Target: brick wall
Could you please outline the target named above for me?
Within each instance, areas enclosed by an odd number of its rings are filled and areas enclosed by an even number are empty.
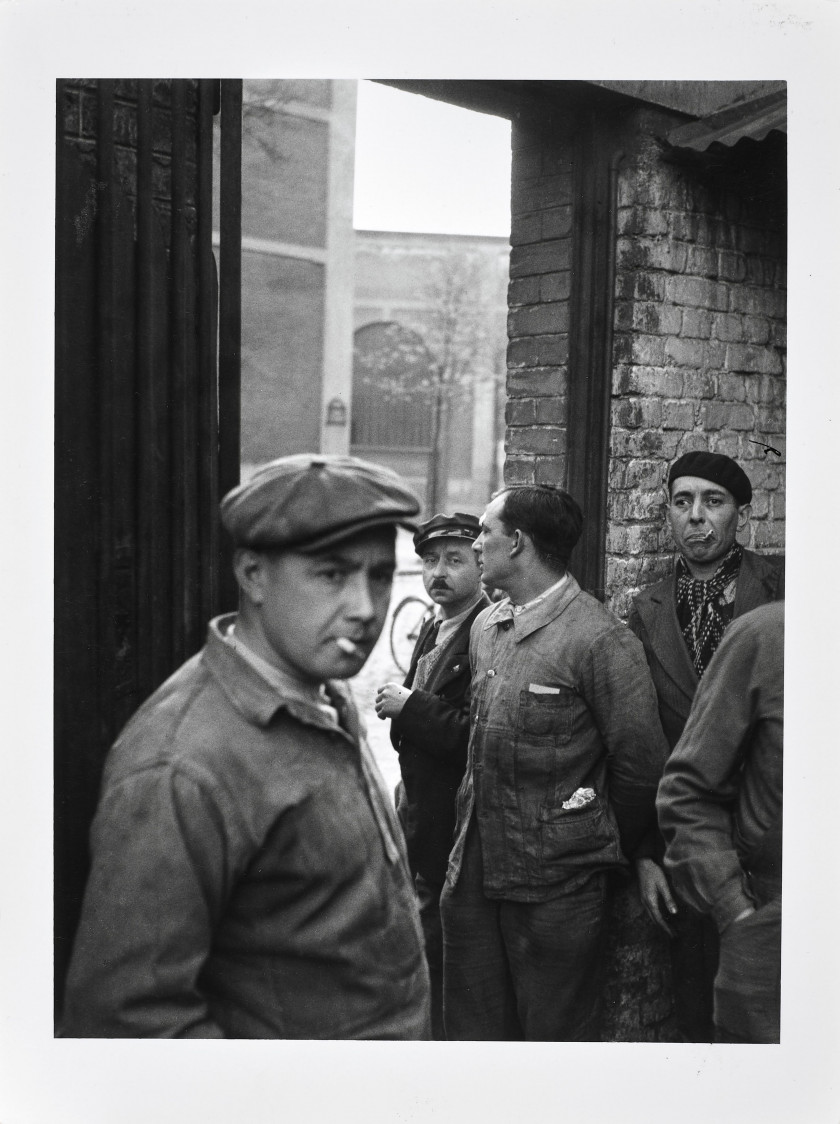
[[[631,593],[669,572],[673,547],[663,519],[664,484],[671,461],[689,450],[706,449],[735,457],[750,475],[754,490],[751,521],[742,544],[767,553],[784,549],[786,241],[780,196],[754,168],[749,174],[713,177],[694,167],[666,162],[651,135],[657,132],[654,115],[637,115],[641,141],[622,165],[619,183],[615,321],[606,583],[610,604],[622,617],[628,612]],[[764,442],[780,452],[780,457],[751,442]]]
[[[734,456],[743,464],[754,485],[753,518],[743,544],[768,553],[784,547],[786,249],[783,198],[778,182],[779,154],[772,146],[753,146],[723,174],[695,164],[666,162],[659,140],[674,124],[671,116],[641,108],[625,115],[618,198],[607,548],[605,582],[609,606],[625,617],[632,592],[666,574],[671,563],[670,538],[663,521],[663,485],[670,462],[683,452],[700,447]],[[570,127],[551,122],[514,128],[505,482],[567,482],[566,443],[570,299],[572,290],[573,152]],[[764,442],[781,452],[781,457],[749,441]]]
[[[573,171],[570,153],[571,137],[563,127],[550,123],[515,126],[512,131],[513,166],[508,334],[505,483],[565,483],[567,475],[566,454],[567,394],[572,253]]]

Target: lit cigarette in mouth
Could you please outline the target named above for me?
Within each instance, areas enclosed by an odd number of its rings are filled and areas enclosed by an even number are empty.
[[[710,530],[710,531],[706,533],[707,534],[703,536],[703,541],[705,541],[713,537],[715,533]]]
[[[364,654],[357,644],[346,637],[338,637],[335,641],[337,645],[345,654],[358,656]]]

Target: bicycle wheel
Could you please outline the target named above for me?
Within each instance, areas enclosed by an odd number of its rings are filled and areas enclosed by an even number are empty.
[[[390,630],[390,645],[392,657],[398,669],[405,675],[408,671],[414,646],[425,621],[434,610],[434,606],[416,595],[409,595],[398,604],[393,613]]]

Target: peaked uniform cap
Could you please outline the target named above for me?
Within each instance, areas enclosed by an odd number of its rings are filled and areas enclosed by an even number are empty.
[[[451,515],[437,514],[419,525],[414,535],[414,542],[415,552],[419,555],[427,544],[433,540],[443,538],[451,538],[474,541],[478,538],[482,530],[478,517],[466,513],[456,512]]]
[[[416,525],[413,518],[420,511],[420,501],[400,477],[390,469],[351,456],[320,454],[298,454],[276,459],[260,468],[249,480],[230,491],[220,503],[221,521],[236,545],[255,549],[286,547],[305,552],[314,552],[373,527],[401,525],[414,532]]]

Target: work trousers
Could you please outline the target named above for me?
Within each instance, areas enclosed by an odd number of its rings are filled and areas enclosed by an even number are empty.
[[[778,1043],[780,1038],[781,922],[781,898],[776,898],[758,908],[754,913],[729,925],[721,936],[719,969],[714,984],[714,1019],[717,1032],[716,1040],[720,1042]]]
[[[479,833],[473,823],[468,831],[460,876],[455,886],[446,885],[440,900],[444,945],[444,1021],[447,1039],[460,1040],[596,1041],[602,953],[607,901],[607,877],[603,872],[593,874],[580,888],[538,903],[488,899],[483,892],[483,866]]]
[[[425,951],[429,972],[431,992],[432,1038],[438,1040],[445,1040],[443,1017],[443,943],[440,910],[440,901],[442,885],[431,882],[418,873],[415,877],[415,885],[425,945]]]

